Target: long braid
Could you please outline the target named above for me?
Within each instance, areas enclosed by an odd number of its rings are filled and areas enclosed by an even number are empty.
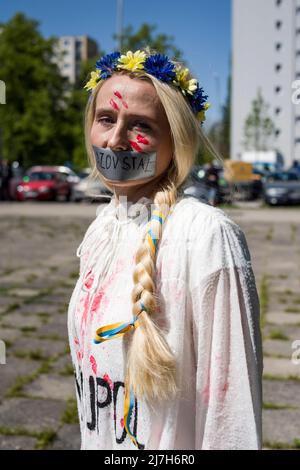
[[[134,316],[138,318],[138,327],[134,331],[128,354],[127,371],[128,383],[136,396],[144,397],[150,400],[169,399],[178,391],[176,380],[176,367],[174,355],[166,341],[163,334],[151,318],[157,309],[157,296],[154,283],[156,254],[157,245],[162,236],[163,226],[173,205],[176,201],[177,191],[173,185],[155,194],[154,204],[156,208],[153,212],[143,241],[136,253],[136,266],[133,273],[134,287],[132,292],[133,312]],[[161,213],[161,221],[157,219]],[[153,236],[155,245],[153,250]]]

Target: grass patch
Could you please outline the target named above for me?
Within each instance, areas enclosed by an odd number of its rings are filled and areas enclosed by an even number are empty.
[[[288,277],[288,275],[282,274],[277,277],[280,279],[287,279]]]
[[[285,443],[287,442],[269,441],[264,441],[263,446],[267,448],[280,450],[287,449],[291,450],[294,449],[300,449],[300,439],[294,439],[292,443],[293,444]]]
[[[281,298],[279,298],[278,301],[280,303],[286,304],[288,302],[287,299]]]
[[[21,327],[20,330],[20,331],[25,332],[33,332],[37,331],[37,328],[32,326],[23,326],[25,327]]]
[[[288,337],[283,333],[279,330],[273,330],[269,333],[268,338],[269,339],[279,340],[288,341],[289,339],[289,337]]]
[[[300,378],[297,376],[292,375],[286,376],[278,376],[270,374],[264,374],[263,377],[264,380],[277,381],[286,381],[288,380],[297,382],[300,381]]]
[[[268,285],[267,276],[263,274],[260,284],[259,289],[260,309],[260,314],[261,312],[260,319],[260,326],[263,331],[263,329],[266,323],[266,316],[269,298],[268,289]]]
[[[72,365],[70,364],[66,364],[64,368],[59,371],[58,374],[62,376],[73,376],[74,374],[74,370]]]
[[[75,399],[71,398],[67,400],[67,405],[61,419],[61,422],[65,424],[78,424],[79,422],[78,418],[77,403]]]
[[[30,283],[31,282],[32,282],[38,278],[38,276],[34,274],[31,274],[26,277],[26,281]]]
[[[11,436],[23,436],[32,437],[37,439],[35,447],[35,450],[40,450],[45,448],[49,445],[52,444],[57,436],[57,434],[54,430],[50,429],[46,429],[41,432],[30,431],[27,429],[21,427],[11,428],[3,426],[0,426],[0,435]]]
[[[292,223],[290,226],[291,230],[291,242],[294,242],[296,239],[297,227],[298,226]]]
[[[70,279],[74,279],[78,278],[79,274],[78,271],[74,271],[70,273],[69,276]]]
[[[21,306],[19,303],[12,303],[14,304],[10,304],[5,311],[4,314],[9,313],[22,307]]]
[[[298,408],[290,405],[278,404],[270,402],[264,402],[263,405],[263,409],[276,409],[274,410],[283,409],[296,409]]]
[[[274,227],[272,226],[269,230],[266,236],[266,240],[271,241],[273,239],[273,235]]]
[[[285,289],[287,290],[283,291],[283,294],[290,295],[292,295],[296,292],[289,290],[291,289]]]
[[[299,308],[289,307],[285,309],[285,312],[288,313],[300,313],[300,309]]]
[[[42,335],[34,336],[38,339],[43,340],[48,340],[61,341],[65,341],[66,338],[62,337],[57,334],[50,334],[48,335]]]
[[[17,350],[13,352],[13,355],[18,358],[22,358],[34,360],[47,360],[47,359],[42,352],[38,349],[38,350],[25,351]]]
[[[58,270],[58,266],[49,266],[49,270],[52,272],[54,272]]]

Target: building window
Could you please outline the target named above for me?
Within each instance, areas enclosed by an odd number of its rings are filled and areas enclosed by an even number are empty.
[[[282,108],[279,107],[275,108],[275,113],[276,115],[280,114],[281,110],[281,109]]]
[[[277,94],[281,92],[281,86],[276,86],[275,89],[275,91]]]
[[[299,14],[300,12],[300,6],[296,7],[296,13]]]
[[[282,0],[275,0],[276,4],[277,8],[278,7],[282,4]]]
[[[300,50],[297,50],[296,52],[296,56],[300,56]]]
[[[296,138],[295,140],[295,144],[296,144],[300,143],[300,138]]]
[[[297,72],[295,75],[296,80],[298,78],[300,78],[300,72]]]
[[[276,129],[275,134],[276,138],[277,137],[279,136],[281,131],[278,129]]]
[[[275,46],[276,50],[279,51],[281,49],[282,45],[281,43],[276,43]]]
[[[64,40],[64,45],[69,45],[69,40]]]
[[[275,25],[277,29],[280,29],[282,25],[282,21],[278,20],[279,21],[276,21]]]
[[[295,120],[296,122],[300,122],[300,115],[296,116],[295,115]]]
[[[276,64],[275,67],[275,71],[278,72],[281,70],[282,66],[281,64]]]
[[[299,35],[300,33],[300,28],[297,28],[296,30],[296,34]]]

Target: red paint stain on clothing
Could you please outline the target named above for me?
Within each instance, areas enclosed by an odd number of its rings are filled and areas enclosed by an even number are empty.
[[[133,141],[129,141],[133,149],[137,151],[137,152],[141,152],[142,150],[142,149],[137,143]]]
[[[95,296],[92,303],[91,309],[91,313],[95,313],[99,310],[102,299],[104,295],[104,294],[103,290],[100,290]]]
[[[77,345],[79,345],[79,342],[77,338],[74,338],[74,343]]]
[[[105,374],[103,377],[103,378],[109,385],[111,389],[112,391],[114,387],[114,386],[113,382],[108,375],[109,374]]]
[[[143,136],[139,134],[138,134],[136,138],[137,138],[138,143],[141,143],[145,145],[149,145],[149,143],[148,139],[147,139]]]
[[[97,364],[95,359],[94,356],[91,355],[90,358],[90,362],[92,369],[93,372],[96,376],[97,372]]]
[[[91,270],[90,270],[87,275],[86,275],[84,284],[87,289],[90,289],[93,283],[94,279],[94,275],[93,275]]]
[[[110,100],[110,104],[115,110],[119,110],[119,108],[116,102],[112,99]]]
[[[120,423],[120,424],[123,429],[124,425],[124,418],[121,418]]]
[[[205,387],[202,391],[202,398],[205,405],[208,405],[210,396],[210,377],[208,377],[208,379],[207,383]]]

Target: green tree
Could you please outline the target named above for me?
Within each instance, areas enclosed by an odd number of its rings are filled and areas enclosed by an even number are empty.
[[[251,112],[250,112],[245,121],[244,128],[244,139],[243,143],[245,150],[265,151],[269,149],[269,139],[274,136],[275,126],[268,114],[269,105],[265,101],[259,87],[256,98],[252,102]]]
[[[182,60],[182,53],[174,44],[174,37],[162,33],[158,34],[153,34],[157,27],[144,22],[136,32],[133,31],[133,27],[130,25],[124,28],[122,35],[122,45],[121,52],[126,52],[129,50],[133,51],[144,48],[148,46],[156,51],[167,55],[171,58],[176,58],[176,60]],[[118,35],[114,35],[114,39],[117,39]]]
[[[231,116],[231,75],[229,74],[227,82],[227,95],[225,103],[222,107],[222,113],[220,129],[219,138],[219,150],[222,157],[226,159],[230,157],[230,138]]]
[[[0,76],[6,85],[6,104],[0,107],[0,126],[2,130],[2,155],[9,160],[18,160],[26,167],[36,163],[53,164],[61,163],[68,158],[62,133],[66,104],[65,98],[68,87],[67,81],[59,73],[57,66],[53,61],[53,46],[55,42],[54,37],[47,40],[42,37],[38,30],[38,22],[28,18],[23,13],[17,13],[10,21],[1,25],[0,58]]]

